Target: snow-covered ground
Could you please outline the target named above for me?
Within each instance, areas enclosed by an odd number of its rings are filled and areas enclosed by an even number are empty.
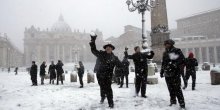
[[[64,85],[48,85],[49,80],[45,80],[46,85],[41,85],[34,87],[30,86],[31,84],[30,78],[29,74],[25,72],[21,72],[16,76],[12,73],[0,72],[0,110],[62,110],[104,110],[109,109],[106,100],[103,105],[99,104],[100,98],[99,91],[99,87],[97,82],[88,84],[86,82],[86,73],[84,79],[85,87],[81,89],[78,82],[76,83],[70,83],[70,75],[67,73],[66,78]],[[119,89],[117,84],[112,84],[114,94],[115,110],[178,110],[179,106],[177,105],[169,108],[169,95],[166,84],[164,79],[159,78],[159,84],[155,85],[147,85],[147,94],[148,98],[134,97],[134,88],[133,79],[134,73],[130,73],[130,81],[129,88],[125,88]],[[210,83],[210,76],[209,72],[205,72],[199,71],[197,74],[197,84],[196,91],[191,91],[191,80],[188,88],[184,92],[185,99],[186,103],[186,108],[189,110],[220,110],[220,86],[212,86]],[[38,77],[38,83],[41,81]]]

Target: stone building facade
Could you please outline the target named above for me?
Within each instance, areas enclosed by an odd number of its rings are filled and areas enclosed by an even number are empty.
[[[48,62],[53,61],[57,62],[57,60],[61,60],[65,63],[77,62],[80,61],[87,62],[91,62],[95,61],[95,59],[94,55],[92,55],[89,44],[90,40],[90,36],[89,33],[83,32],[79,32],[79,30],[74,30],[73,32],[69,25],[65,22],[62,15],[60,15],[58,21],[54,23],[51,29],[41,30],[40,29],[33,26],[29,27],[31,28],[26,28],[24,34],[24,51],[25,63],[26,65],[30,65],[32,60],[33,61],[40,63],[44,61]],[[97,47],[98,47],[102,46],[104,42],[103,39],[103,34],[97,28],[94,32],[98,35],[97,42],[99,42]]]
[[[182,18],[177,20],[177,29],[172,30],[171,33],[171,38],[176,40],[177,41],[176,46],[177,47],[181,48],[187,57],[189,52],[193,52],[200,63],[206,62],[215,63],[220,63],[220,33],[220,9],[214,9],[216,10],[211,10],[192,15],[188,17]]]
[[[18,50],[12,43],[6,34],[0,34],[0,67],[4,68],[13,67],[19,67],[23,66],[23,65],[24,61],[23,63],[24,58],[23,57],[23,53]]]

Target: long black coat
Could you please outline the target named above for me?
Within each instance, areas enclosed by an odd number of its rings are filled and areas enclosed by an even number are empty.
[[[125,60],[124,58],[122,62],[123,68],[122,66],[123,70],[122,68],[123,73],[122,71],[123,75],[128,75],[129,73],[129,67],[130,63],[126,57]]]
[[[99,52],[96,48],[95,42],[90,42],[91,50],[94,55],[99,59],[99,67],[97,71],[97,76],[102,77],[107,77],[112,78],[113,74],[113,70],[116,65],[120,67],[122,65],[120,61],[113,53],[109,54],[105,51],[100,50]]]
[[[94,73],[97,73],[98,70],[100,65],[100,61],[97,57],[96,62],[94,69]]]
[[[133,59],[133,61],[135,65],[135,72],[136,76],[145,77],[148,75],[148,68],[147,59],[152,59],[154,55],[153,51],[149,56],[147,52],[145,53],[140,53],[142,52],[135,53],[132,55],[128,55],[127,51],[125,51],[125,57],[129,59]]]
[[[185,58],[182,52],[179,48],[172,47],[171,49],[166,49],[165,53],[164,51],[162,62],[161,73],[162,76],[165,75],[165,77],[173,77],[178,76],[176,77],[180,76],[181,71],[180,73],[180,71],[185,61]]]
[[[78,74],[79,77],[83,77],[84,71],[84,66],[82,65],[81,64],[79,68],[77,68]]]
[[[37,65],[35,64],[31,66],[30,71],[30,75],[33,76],[37,76]]]
[[[49,68],[48,72],[49,72],[51,80],[52,79],[56,78],[56,70],[55,72],[56,68],[56,65],[50,65]]]
[[[192,73],[196,72],[196,66],[198,66],[198,62],[197,59],[193,58],[186,58],[185,62],[186,68],[186,73]]]
[[[63,65],[63,63],[57,63],[56,65],[57,75],[60,75],[64,73],[64,71],[62,67]]]
[[[115,77],[121,77],[123,74],[123,67],[120,67],[116,66],[115,69]]]
[[[46,66],[47,65],[43,64],[40,66],[40,76],[45,76],[45,72],[47,72],[45,70]]]

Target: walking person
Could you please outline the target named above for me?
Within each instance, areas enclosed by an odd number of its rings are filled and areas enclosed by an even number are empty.
[[[125,50],[125,57],[129,59],[133,59],[133,60],[135,67],[135,77],[136,79],[135,84],[136,92],[136,96],[138,96],[140,89],[141,91],[141,97],[146,98],[147,98],[146,93],[146,88],[148,72],[148,68],[147,59],[152,59],[154,55],[154,52],[152,51],[150,51],[150,55],[148,52],[142,53],[141,53],[139,45],[138,47],[137,45],[134,49],[135,53],[132,55],[128,55],[127,51],[128,49],[127,47]]]
[[[181,50],[179,48],[175,48],[174,46],[175,42],[174,41],[170,39],[171,40],[166,40],[164,43],[165,49],[165,53],[164,51],[162,62],[161,72],[160,74],[162,79],[165,75],[165,78],[170,95],[170,106],[177,103],[176,101],[176,97],[177,98],[180,105],[181,109],[185,109],[185,103],[183,94],[181,88],[181,73],[180,68],[181,70],[181,65],[183,64],[185,59],[183,54]]]
[[[83,86],[83,80],[84,70],[84,66],[82,62],[83,61],[79,61],[79,67],[77,67],[78,75],[81,87],[80,85],[80,88],[83,88],[84,84]]]
[[[185,83],[183,89],[186,89],[188,85],[188,81],[191,75],[192,81],[192,90],[195,90],[196,82],[196,67],[198,66],[198,62],[196,58],[194,58],[194,54],[193,53],[189,53],[188,59],[187,57],[186,60],[186,64],[185,62],[186,66],[186,70],[185,79]]]
[[[41,85],[44,85],[44,81],[45,77],[46,73],[45,75],[46,71],[45,70],[47,66],[45,61],[41,64],[40,69],[40,73],[41,81]]]
[[[16,76],[18,73],[18,67],[16,67],[14,71]]]
[[[35,61],[32,61],[32,65],[30,69],[30,73],[32,82],[32,86],[37,86],[38,85],[37,82],[37,68],[38,68],[36,64],[35,65]]]
[[[48,73],[50,76],[50,85],[51,83],[54,84],[54,80],[56,79],[56,64],[55,66],[54,61],[52,61],[50,66],[49,67]]]
[[[62,75],[64,72],[63,67],[62,69],[63,65],[63,64],[61,60],[58,60],[58,63],[56,64],[57,78],[57,85],[59,85],[59,80],[61,80],[61,84],[63,84],[63,79]]]
[[[129,71],[129,67],[130,63],[126,57],[125,56],[122,62],[123,67],[122,68],[122,73],[120,87],[118,88],[122,88],[124,83],[124,77],[126,80],[126,86],[128,89],[128,84],[129,80],[128,79]]]
[[[115,83],[116,81],[117,85],[120,85],[121,81],[119,80],[121,80],[122,72],[122,67],[120,67],[116,66],[115,69],[114,73]]]
[[[90,44],[92,53],[99,59],[99,67],[97,71],[97,76],[98,82],[100,86],[101,104],[104,102],[106,96],[107,96],[109,107],[112,108],[114,107],[113,96],[113,92],[111,86],[112,82],[113,70],[116,65],[118,66],[122,64],[121,63],[119,59],[114,55],[112,51],[116,48],[111,44],[104,45],[103,48],[106,50],[104,51],[100,50],[100,51],[97,50],[95,42],[97,35],[91,35],[91,40]]]

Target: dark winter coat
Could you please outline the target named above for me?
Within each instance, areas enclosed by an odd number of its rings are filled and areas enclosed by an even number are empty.
[[[115,69],[115,77],[121,77],[123,74],[123,67],[120,67],[116,66]]]
[[[186,58],[185,62],[186,68],[186,73],[192,73],[196,72],[196,66],[198,66],[198,63],[196,59],[194,58]]]
[[[130,63],[127,58],[124,58],[122,62],[123,67],[121,68],[123,68],[122,70],[123,72],[122,71],[123,75],[128,75],[129,73],[129,67]]]
[[[30,75],[33,76],[37,76],[37,65],[35,64],[36,65],[32,65],[30,69]]]
[[[56,65],[57,75],[60,75],[64,73],[64,71],[62,67],[63,65],[63,63],[59,62],[61,63],[57,63]]]
[[[100,65],[100,61],[97,57],[96,62],[94,69],[94,73],[97,73],[98,70]]]
[[[120,67],[122,65],[120,61],[113,53],[109,54],[105,51],[100,50],[99,52],[96,48],[95,42],[90,42],[91,50],[94,55],[98,58],[100,63],[99,62],[99,67],[97,71],[97,76],[102,77],[107,77],[112,78],[113,74],[113,70],[116,65]]]
[[[162,63],[161,72],[161,76],[164,76],[165,74],[165,77],[179,77],[181,72],[180,71],[182,67],[183,63],[184,65],[185,58],[182,52],[179,48],[172,47],[171,49],[166,49],[166,50],[163,55]]]
[[[45,70],[46,66],[47,65],[43,64],[40,66],[40,76],[45,76],[45,72],[47,72]]]
[[[49,68],[48,72],[49,72],[51,80],[52,79],[56,78],[56,70],[55,72],[56,68],[56,65],[50,65]]]
[[[125,57],[129,59],[133,59],[133,61],[135,65],[135,72],[136,76],[146,77],[148,74],[148,68],[147,59],[152,59],[154,55],[153,51],[149,56],[148,53],[149,52],[144,53],[138,52],[139,53],[135,53],[132,55],[128,55],[127,50],[125,53]]]
[[[82,65],[81,64],[79,68],[77,68],[78,74],[79,77],[83,77],[84,73],[84,66]]]

